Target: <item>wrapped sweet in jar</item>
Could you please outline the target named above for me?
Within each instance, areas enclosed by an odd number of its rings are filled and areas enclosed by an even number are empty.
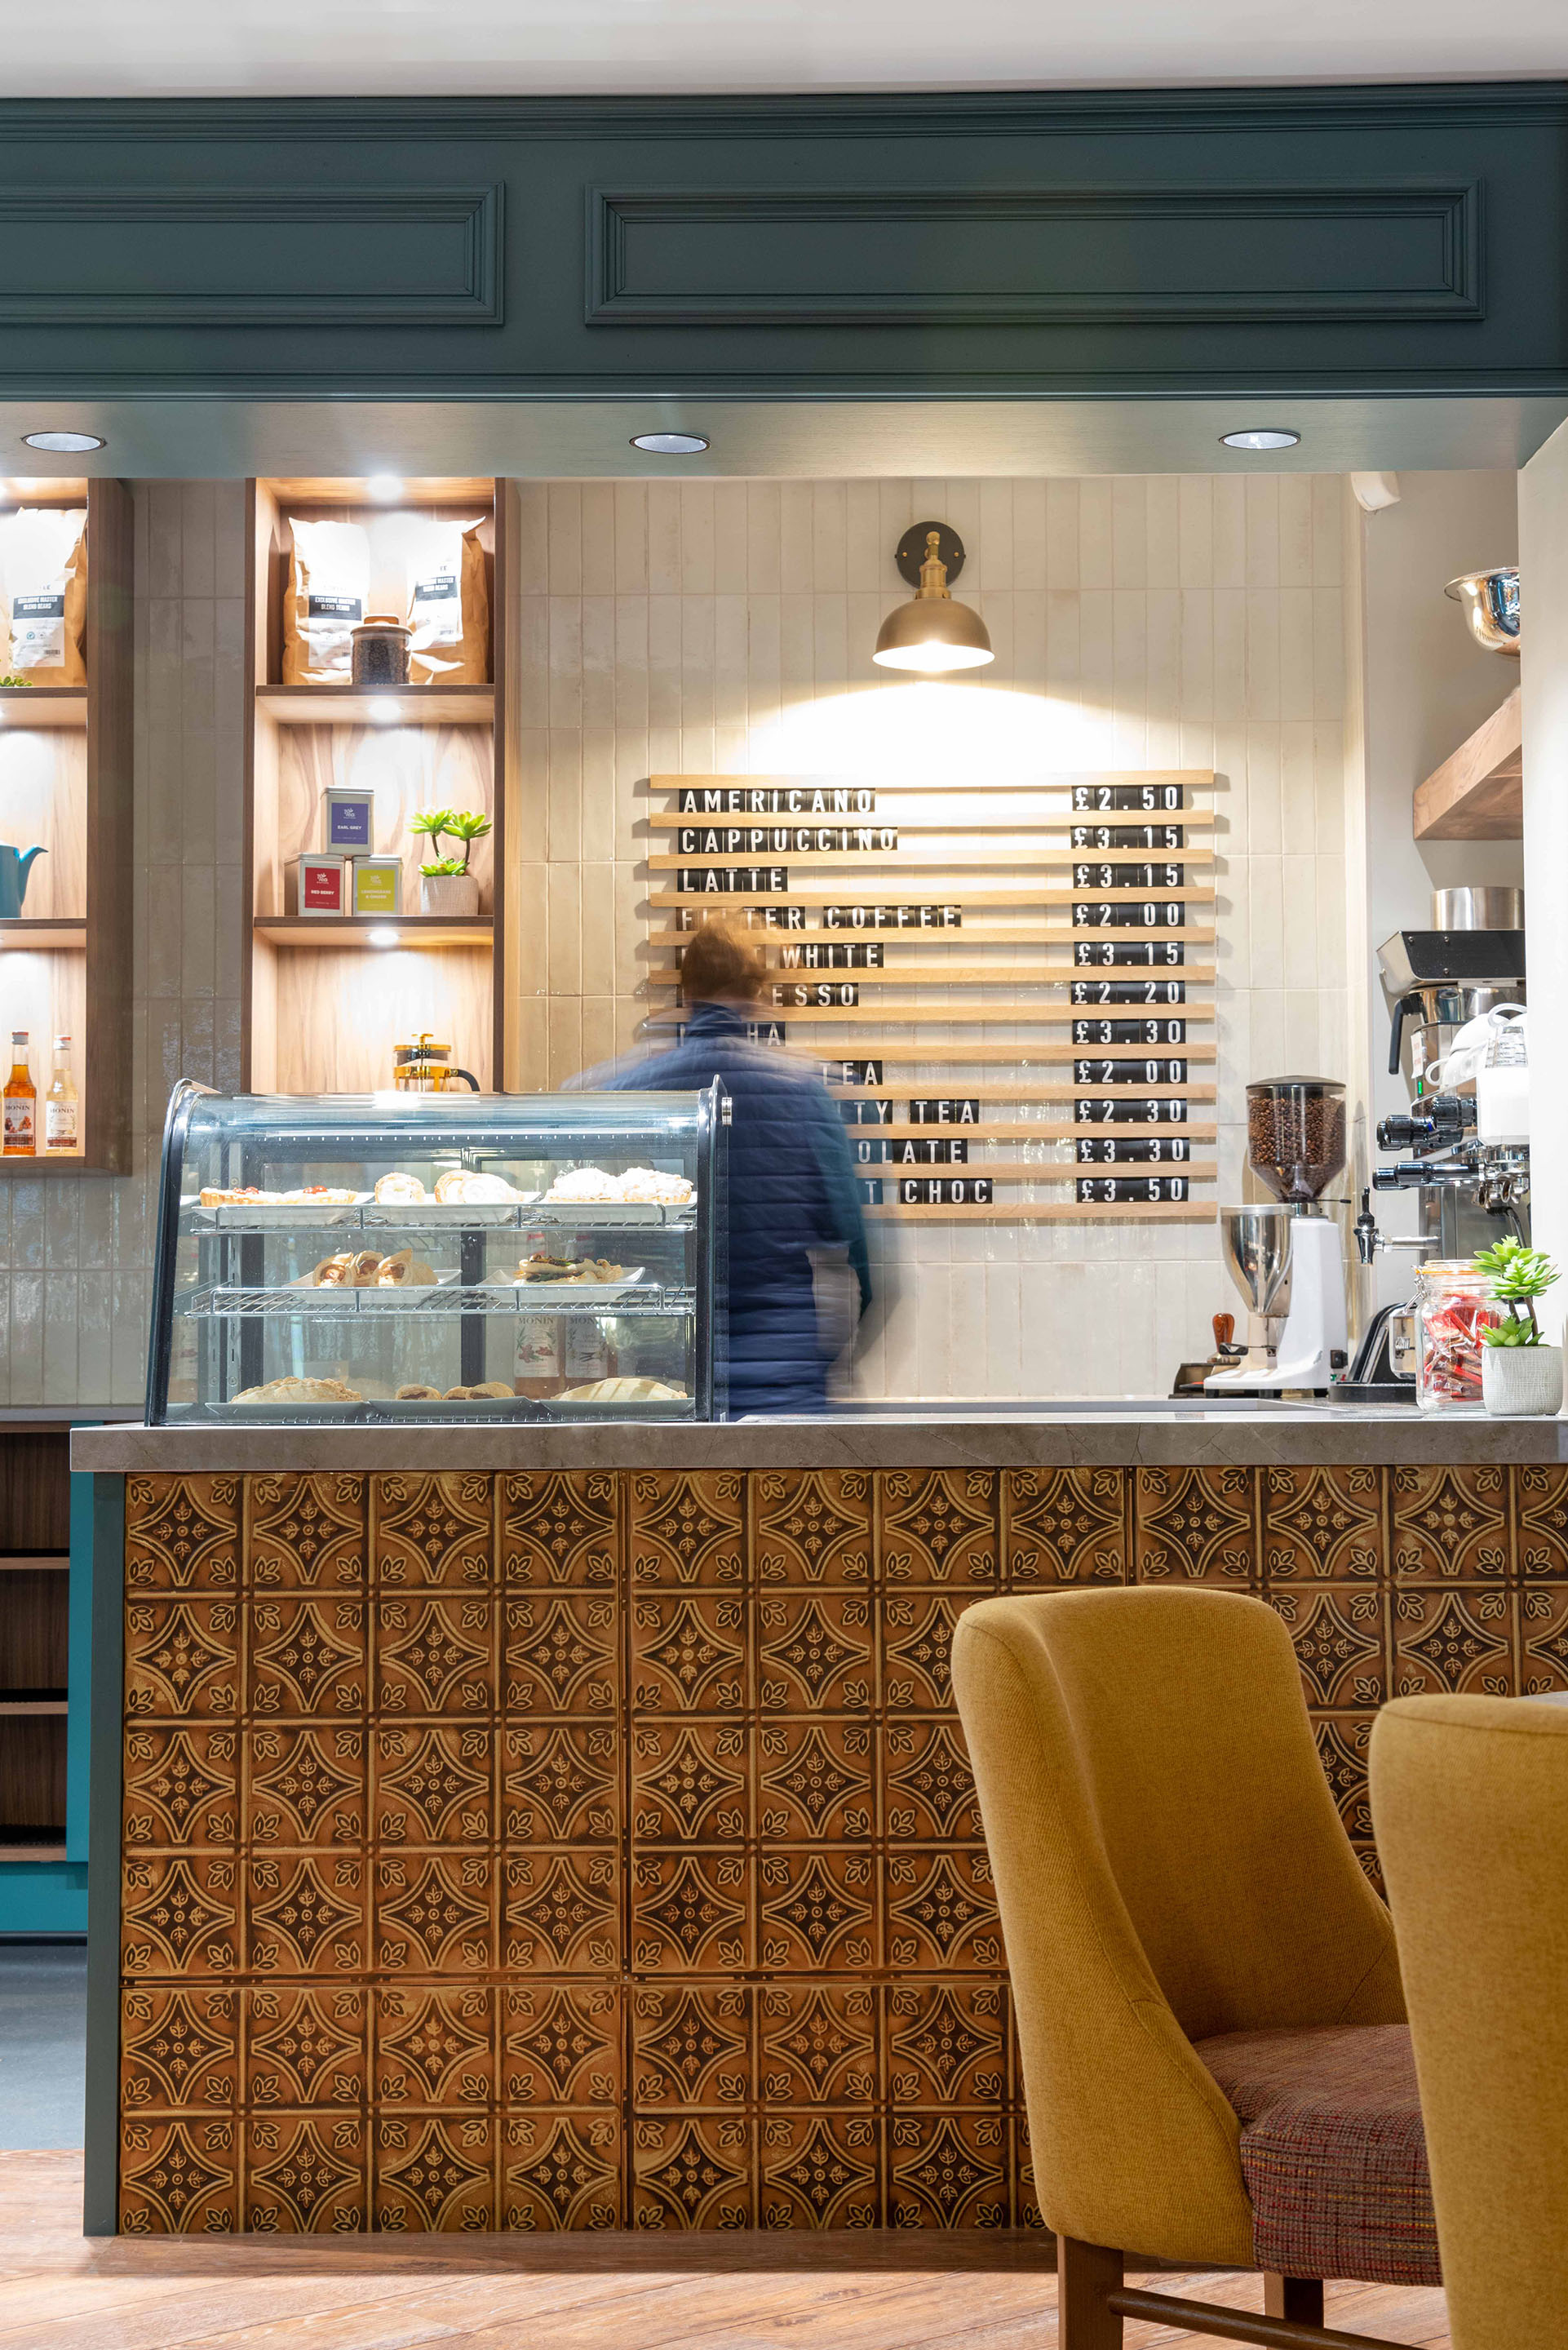
[[[1490,1295],[1490,1277],[1467,1262],[1438,1262],[1422,1263],[1417,1271],[1417,1403],[1422,1411],[1482,1410],[1482,1331],[1502,1318]]]

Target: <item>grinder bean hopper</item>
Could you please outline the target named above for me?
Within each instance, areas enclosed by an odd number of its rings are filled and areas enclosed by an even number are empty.
[[[1321,1196],[1346,1164],[1345,1087],[1324,1078],[1290,1076],[1250,1084],[1247,1088],[1249,1164],[1273,1198],[1274,1206],[1253,1204],[1220,1210],[1221,1242],[1227,1269],[1249,1308],[1249,1344],[1239,1357],[1205,1378],[1205,1393],[1299,1391],[1325,1393],[1347,1362],[1347,1333],[1339,1227],[1320,1206]]]

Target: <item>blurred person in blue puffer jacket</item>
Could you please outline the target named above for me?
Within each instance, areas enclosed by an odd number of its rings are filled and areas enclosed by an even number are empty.
[[[775,1049],[749,1042],[746,1025],[756,1018],[768,975],[761,954],[722,922],[710,921],[692,933],[680,964],[685,1026],[680,1043],[590,1080],[608,1089],[691,1090],[722,1079],[734,1104],[728,1140],[728,1350],[730,1415],[794,1412],[826,1408],[827,1372],[843,1341],[819,1309],[818,1284],[836,1262],[850,1270],[863,1314],[871,1299],[867,1251],[849,1145],[835,1105],[821,1083]]]

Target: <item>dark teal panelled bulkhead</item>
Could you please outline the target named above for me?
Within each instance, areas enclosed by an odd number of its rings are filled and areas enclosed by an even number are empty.
[[[1568,84],[1355,89],[689,101],[12,101],[0,111],[0,398],[29,392],[486,400],[682,393],[736,398],[1122,396],[1251,388],[1315,394],[1557,391],[1568,387]]]

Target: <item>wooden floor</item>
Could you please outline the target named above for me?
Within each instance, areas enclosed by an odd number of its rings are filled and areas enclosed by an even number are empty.
[[[72,2154],[0,2154],[0,2350],[400,2350],[425,2344],[500,2350],[1048,2350],[1055,2339],[1054,2277],[1043,2267],[1050,2247],[1039,2235],[963,2233],[498,2236],[85,2240],[80,2236],[80,2157]],[[1348,2286],[1329,2289],[1328,2324],[1444,2350],[1449,2342],[1440,2293]],[[1163,2276],[1158,2285],[1257,2306],[1259,2280],[1231,2276],[1187,2280]],[[1127,2328],[1127,2345],[1182,2345],[1201,2338],[1186,2332],[1138,2325]]]

